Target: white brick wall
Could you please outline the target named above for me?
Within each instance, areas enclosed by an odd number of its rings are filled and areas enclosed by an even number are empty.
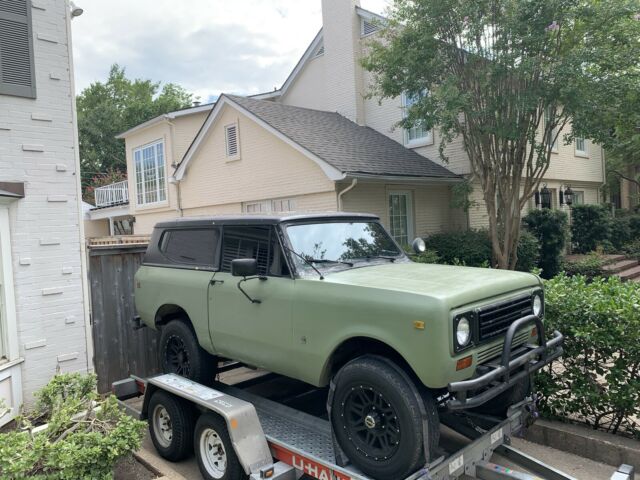
[[[65,0],[38,0],[32,8],[37,96],[36,100],[0,95],[0,181],[25,182],[25,197],[10,204],[10,232],[17,318],[19,353],[24,359],[22,366],[22,381],[25,401],[29,402],[34,391],[46,383],[59,367],[63,371],[85,371],[89,368],[82,275],[80,218],[78,210],[77,185],[79,174],[75,150],[74,122],[72,102],[73,97],[66,22],[69,7]]]

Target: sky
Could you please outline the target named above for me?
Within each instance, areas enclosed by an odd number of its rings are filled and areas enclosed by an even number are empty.
[[[203,103],[215,100],[220,93],[253,94],[268,91],[281,86],[322,25],[320,0],[76,0],[77,6],[84,9],[84,13],[72,21],[76,87],[78,94],[93,82],[106,80],[111,64],[117,63],[125,67],[128,77],[180,84]],[[362,7],[381,14],[390,0],[361,0]]]

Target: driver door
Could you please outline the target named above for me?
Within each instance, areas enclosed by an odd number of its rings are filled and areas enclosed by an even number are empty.
[[[223,228],[222,256],[220,270],[216,272],[209,288],[209,328],[211,338],[217,352],[226,357],[282,374],[291,373],[292,321],[292,302],[294,283],[274,227],[258,225],[230,225]],[[242,277],[231,276],[231,260],[252,257],[258,261],[258,275],[266,277],[266,281],[256,278],[243,281]],[[252,303],[238,287],[239,281],[242,289],[252,298],[257,299],[261,303]]]

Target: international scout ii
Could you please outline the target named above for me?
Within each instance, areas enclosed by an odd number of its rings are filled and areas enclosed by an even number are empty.
[[[561,354],[562,335],[555,331],[547,342],[544,330],[544,295],[540,279],[529,273],[417,263],[411,261],[374,215],[334,213],[310,215],[186,218],[160,223],[155,228],[142,265],[136,275],[135,307],[143,323],[161,332],[160,359],[164,373],[174,372],[201,383],[212,382],[220,358],[231,359],[319,386],[331,385],[327,410],[339,445],[352,462],[369,475],[382,480],[402,479],[434,457],[439,439],[439,410],[477,409],[497,416],[529,394],[530,374]],[[419,251],[425,246],[418,238],[413,245]]]

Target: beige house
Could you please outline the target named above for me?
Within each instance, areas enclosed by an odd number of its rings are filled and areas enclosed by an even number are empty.
[[[279,90],[247,98],[223,94],[215,105],[198,106],[156,118],[119,135],[126,143],[128,178],[126,201],[122,198],[118,205],[100,205],[91,212],[92,218],[135,218],[135,234],[149,233],[156,222],[170,217],[205,214],[304,211],[358,211],[378,214],[397,240],[406,244],[415,236],[456,229],[486,227],[487,221],[479,185],[472,192],[476,205],[467,212],[452,207],[452,187],[472,172],[461,139],[448,146],[449,161],[445,166],[438,156],[439,134],[418,127],[406,130],[396,127],[412,99],[404,97],[381,100],[366,97],[373,77],[359,65],[369,38],[376,34],[379,16],[360,8],[358,0],[322,0],[323,27]],[[576,193],[576,202],[600,203],[600,188],[604,181],[602,149],[581,138],[571,145],[557,144],[546,181],[553,194],[554,206],[561,209],[558,192],[569,184]]]

